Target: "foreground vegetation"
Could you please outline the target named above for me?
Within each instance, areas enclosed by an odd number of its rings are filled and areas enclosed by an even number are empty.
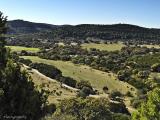
[[[23,119],[36,120],[41,118],[45,115],[46,111],[45,112],[47,105],[47,99],[48,95],[46,91],[42,88],[40,90],[36,89],[33,82],[29,75],[25,71],[21,70],[21,66],[18,62],[14,62],[10,54],[5,46],[5,39],[3,36],[6,32],[6,26],[5,28],[7,18],[3,16],[1,12],[0,13],[0,62],[0,110],[1,119],[5,120],[9,118],[10,119],[14,118],[18,119],[19,117]]]

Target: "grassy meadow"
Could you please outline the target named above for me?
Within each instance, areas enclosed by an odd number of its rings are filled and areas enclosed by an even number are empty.
[[[159,50],[160,46],[160,45],[141,45],[141,47],[154,48],[158,48]]]
[[[84,49],[88,49],[88,50],[92,48],[97,48],[95,49],[103,50],[112,51],[121,50],[121,48],[125,46],[123,43],[120,42],[116,43],[112,43],[114,44],[107,43],[109,44],[99,43],[101,44],[93,43],[85,43],[80,46]]]
[[[28,52],[37,52],[41,49],[37,48],[28,47],[16,46],[6,46],[11,49],[11,51],[19,52],[23,50],[27,51]]]
[[[78,81],[82,80],[89,81],[95,89],[100,90],[98,91],[102,92],[103,87],[106,86],[108,87],[110,91],[115,90],[121,91],[124,95],[127,91],[130,91],[132,87],[133,88],[135,88],[127,83],[117,80],[116,75],[112,73],[108,73],[93,69],[90,67],[83,65],[76,65],[70,62],[58,61],[42,59],[38,57],[32,56],[22,56],[23,58],[32,60],[34,62],[44,63],[46,64],[53,65],[62,71],[62,73],[64,76],[68,76],[73,78]],[[133,96],[136,92],[136,90],[135,89],[133,92],[132,90]]]

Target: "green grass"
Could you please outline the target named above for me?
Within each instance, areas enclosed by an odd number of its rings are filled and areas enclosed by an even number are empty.
[[[11,51],[19,52],[23,50],[30,52],[37,52],[41,49],[37,48],[32,48],[28,47],[16,46],[6,46],[8,47],[12,50]]]
[[[160,79],[160,73],[151,72],[150,77],[150,79],[154,79],[155,78]]]
[[[160,45],[141,45],[142,47],[153,48],[158,48],[159,50],[160,46]]]
[[[108,73],[93,69],[90,67],[83,65],[76,65],[70,62],[58,61],[49,60],[38,58],[40,57],[30,56],[22,56],[23,58],[32,60],[34,62],[44,63],[46,64],[53,65],[62,71],[62,73],[64,76],[68,76],[73,78],[78,81],[82,80],[89,81],[95,89],[100,90],[98,91],[102,92],[103,87],[106,86],[108,87],[110,91],[113,90],[117,90],[123,93],[124,94],[128,91],[130,91],[131,87],[134,88],[134,87],[128,84],[121,81],[117,80],[116,75],[112,73]],[[131,93],[135,94],[136,90]]]
[[[55,43],[60,46],[64,46],[66,45],[62,42],[58,42],[60,43]]]
[[[98,44],[94,43],[85,43],[80,46],[84,49],[88,49],[89,50],[91,48],[95,48],[100,50],[104,50],[111,51],[121,50],[121,48],[125,46],[125,45],[120,42],[119,43],[107,44],[102,43]]]

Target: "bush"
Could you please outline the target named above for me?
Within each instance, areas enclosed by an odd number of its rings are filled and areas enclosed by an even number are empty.
[[[113,116],[112,120],[130,120],[130,116],[128,115],[123,114],[119,113],[115,113],[117,114],[113,114]]]
[[[55,66],[45,64],[43,63],[31,63],[29,66],[35,69],[36,69],[43,74],[51,78],[55,79],[57,77],[62,75],[61,71],[54,67]]]
[[[122,95],[119,91],[115,90],[113,91],[109,94],[109,98],[116,101],[120,101],[120,97],[122,97]]]
[[[92,88],[91,84],[87,81],[83,81],[83,80],[79,82],[77,82],[76,87],[78,89],[82,89],[84,87],[88,87],[92,89]]]
[[[103,90],[106,94],[108,91],[109,90],[107,86],[105,86],[104,85]]]
[[[130,78],[131,73],[129,71],[121,70],[116,74],[118,75],[118,79],[122,81],[128,81]]]
[[[148,78],[148,77],[150,73],[149,71],[142,71],[138,72],[138,77],[143,79]]]
[[[18,62],[22,63],[28,66],[33,62],[29,59],[19,58]]]
[[[28,52],[24,50],[22,50],[20,54],[22,55],[20,56],[27,56],[28,54]]]
[[[130,115],[129,111],[128,110],[123,102],[117,103],[111,103],[113,102],[109,103],[110,108],[110,112],[111,111],[115,113],[121,113],[125,114]]]
[[[56,105],[54,104],[51,104],[47,105],[44,109],[44,113],[49,114],[51,114],[55,112],[56,110]]]
[[[81,82],[77,82],[76,87],[77,88],[81,90],[78,92],[78,96],[85,98],[85,97],[90,95],[91,94],[95,94],[95,92],[92,87],[90,83],[87,81],[79,81]]]
[[[78,96],[81,97],[85,98],[91,94],[95,94],[95,92],[93,91],[94,90],[88,87],[84,87],[78,92]]]
[[[88,98],[86,99],[78,98],[75,98],[71,99],[67,99],[62,101],[57,108],[56,113],[55,111],[54,117],[56,117],[66,115],[71,116],[76,118],[76,120],[111,120],[112,118],[112,114],[109,108],[108,103],[109,103],[108,99],[103,98],[99,99]]]
[[[76,85],[77,81],[72,78],[68,77],[62,77],[64,76],[60,77],[60,82],[64,83],[65,84],[72,87],[76,87]]]
[[[133,97],[132,93],[129,91],[127,91],[126,96],[131,97]]]
[[[152,65],[151,68],[153,72],[160,72],[160,63],[156,63]]]

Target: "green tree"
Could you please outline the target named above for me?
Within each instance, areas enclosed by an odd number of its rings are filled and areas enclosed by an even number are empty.
[[[7,62],[7,51],[5,47],[5,40],[4,33],[5,35],[7,28],[6,30],[6,26],[7,18],[3,16],[2,12],[0,12],[0,68],[6,67],[5,66]]]
[[[139,71],[138,73],[138,77],[143,79],[148,78],[148,77],[150,73],[150,71]]]
[[[120,101],[122,99],[120,99],[123,95],[118,91],[116,90],[115,90],[111,91],[111,93],[109,94],[109,98],[116,101]]]
[[[156,63],[152,65],[151,68],[153,72],[160,72],[160,63]]]
[[[34,84],[26,71],[23,71],[18,63],[13,62],[13,60],[9,57],[8,57],[10,54],[7,50],[5,46],[5,39],[4,35],[6,32],[6,22],[7,20],[5,16],[4,18],[1,12],[0,13],[0,113],[1,117],[0,119],[5,119],[4,116],[23,116],[27,118],[25,119],[32,120],[37,120],[41,117],[43,113],[43,109],[46,105],[46,101],[48,95],[44,89],[42,89],[39,91],[35,89]]]
[[[138,108],[138,112],[134,112],[132,115],[132,120],[160,120],[160,88],[155,88],[153,91],[149,92],[147,101],[142,103],[139,109]]]
[[[76,98],[73,99],[65,100],[61,102],[56,111],[55,116],[55,117],[60,116],[67,115],[71,116],[70,115],[76,118],[78,119],[76,120],[108,120],[112,119],[112,114],[110,110],[109,111],[109,107],[108,105],[109,101],[106,99],[96,99],[90,98],[84,99],[78,98],[74,99]]]

